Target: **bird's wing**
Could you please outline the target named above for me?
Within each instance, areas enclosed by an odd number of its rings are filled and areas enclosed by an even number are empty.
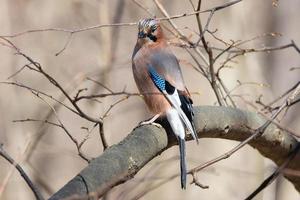
[[[191,123],[192,128],[194,132],[195,133],[196,133],[196,131],[194,123],[194,118],[193,103],[192,98],[191,100],[190,95],[185,92],[180,91],[179,94],[179,96],[181,104],[181,108],[187,117],[188,119]],[[196,139],[196,140],[198,144],[198,136],[199,135],[195,134]]]
[[[156,70],[156,69],[149,64],[148,67],[148,71],[151,78],[151,79],[156,86],[164,95],[171,105],[175,108],[179,115],[182,121],[185,125],[189,132],[191,133],[193,137],[197,142],[198,144],[198,139],[193,126],[192,123],[184,112],[182,108],[182,104],[184,104],[189,103],[184,101],[182,102],[178,93],[178,90],[160,75]],[[190,105],[185,105],[184,108],[187,107],[189,110],[188,106],[192,106]]]
[[[149,59],[149,63],[150,61],[152,67],[167,81],[177,89],[180,90],[184,91],[186,88],[183,79],[182,73],[177,59],[173,53],[166,47],[162,49],[157,49],[153,52],[152,53],[150,58]]]

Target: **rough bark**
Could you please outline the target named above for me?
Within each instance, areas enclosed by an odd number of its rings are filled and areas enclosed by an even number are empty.
[[[107,186],[112,187],[131,178],[148,162],[163,151],[176,144],[176,140],[168,132],[170,130],[168,126],[164,125],[167,132],[163,129],[152,125],[146,125],[135,129],[122,141],[118,144],[110,147],[101,155],[94,160],[74,178],[50,198],[52,200],[60,199],[77,194],[82,195],[98,190]],[[226,107],[201,106],[195,108],[195,124],[197,132],[200,138],[219,138],[239,141],[243,141],[253,133],[252,129],[256,129],[266,121],[254,113]],[[266,130],[262,136],[252,141],[250,145],[259,151],[265,157],[270,159],[279,165],[286,159],[288,154],[297,145],[297,140],[291,136],[277,128],[275,125],[271,124]],[[286,175],[286,178],[295,186],[296,190],[300,192],[300,176]],[[300,171],[300,152],[291,162],[287,168]]]

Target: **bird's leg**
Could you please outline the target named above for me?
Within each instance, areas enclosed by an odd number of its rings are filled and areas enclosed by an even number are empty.
[[[139,126],[151,124],[156,126],[160,128],[162,127],[160,124],[153,122],[162,114],[160,113],[155,115],[150,119],[145,121],[140,122],[139,125]]]
[[[141,122],[140,125],[145,125],[154,123],[154,122],[161,114],[160,113],[153,116],[153,117],[148,120],[144,121]]]

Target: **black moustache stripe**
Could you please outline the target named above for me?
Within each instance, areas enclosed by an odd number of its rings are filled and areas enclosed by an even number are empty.
[[[151,34],[147,36],[153,41],[156,42],[157,41],[157,37]]]

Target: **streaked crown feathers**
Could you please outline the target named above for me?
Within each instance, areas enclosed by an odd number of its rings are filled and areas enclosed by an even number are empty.
[[[148,30],[155,31],[157,28],[159,24],[159,21],[155,19],[149,18],[145,18],[147,19],[141,19],[138,24],[138,28],[140,31],[143,30]]]

